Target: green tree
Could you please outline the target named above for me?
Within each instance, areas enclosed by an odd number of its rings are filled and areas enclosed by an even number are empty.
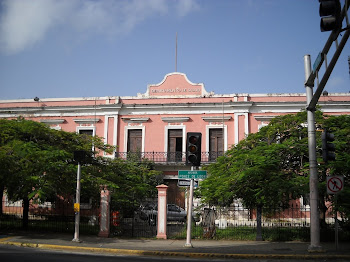
[[[162,182],[161,172],[154,170],[154,163],[149,161],[146,159],[133,159],[123,160],[117,158],[113,160],[109,160],[103,173],[103,177],[111,190],[111,206],[112,210],[118,210],[125,216],[132,215],[134,210],[139,207],[140,204],[149,198],[154,198],[157,193],[156,186]]]
[[[104,144],[101,138],[81,135],[63,131],[53,130],[44,124],[19,118],[15,120],[0,120],[0,165],[1,185],[0,190],[6,188],[6,192],[10,200],[23,200],[23,226],[26,227],[28,223],[29,202],[33,199],[42,200],[58,195],[65,196],[73,195],[75,184],[76,164],[73,159],[74,150],[84,150],[91,153],[88,155],[95,156],[90,159],[91,165],[99,164],[102,157],[98,155],[102,151],[110,152],[114,148]]]
[[[207,167],[210,175],[201,185],[200,192],[204,202],[217,205],[229,206],[234,199],[240,199],[245,207],[252,209],[257,208],[257,216],[258,234],[257,238],[260,238],[261,226],[261,210],[272,210],[276,208],[287,208],[291,199],[295,199],[301,196],[307,190],[307,169],[305,165],[308,157],[307,136],[307,131],[305,126],[302,124],[306,122],[306,115],[304,111],[295,115],[289,115],[277,117],[267,126],[262,128],[259,132],[250,135],[235,146],[226,152],[225,156],[218,158],[217,162],[212,164]]]
[[[67,200],[75,193],[77,165],[73,158],[75,150],[85,150],[90,157],[82,165],[81,186],[81,197],[98,201],[101,185],[106,185],[112,190],[112,209],[124,212],[131,211],[145,199],[149,197],[154,197],[156,193],[156,187],[161,181],[160,173],[154,170],[154,163],[147,160],[130,159],[126,161],[118,158],[112,159],[104,156],[102,152],[112,153],[114,148],[105,144],[101,138],[54,130],[43,124],[21,118],[15,120],[0,120],[0,190],[5,188],[10,201],[23,200],[23,224],[25,228],[28,223],[29,200],[43,201],[53,197],[60,196]]]
[[[207,167],[210,175],[201,185],[200,192],[204,202],[216,205],[230,205],[234,199],[241,199],[243,204],[249,208],[266,208],[279,206],[286,209],[290,200],[295,199],[309,192],[308,179],[309,171],[308,154],[307,117],[305,111],[295,114],[280,116],[273,119],[268,126],[261,129],[258,133],[252,134],[232,148],[222,157]],[[349,223],[350,209],[349,171],[350,167],[350,116],[345,115],[339,116],[327,116],[319,110],[316,113],[316,125],[320,128],[326,128],[335,134],[336,160],[326,163],[322,163],[321,152],[321,132],[316,132],[319,156],[318,160],[319,182],[319,194],[322,225],[326,225],[325,215],[329,207],[326,203],[334,198],[326,194],[326,175],[345,175],[345,190],[338,195],[337,209],[341,212],[344,221]]]
[[[320,190],[323,194],[323,200],[320,204],[323,208],[324,214],[327,210],[327,208],[324,204],[325,201],[331,201],[333,207],[337,209],[342,217],[341,221],[343,229],[350,230],[350,181],[349,177],[350,163],[350,115],[342,115],[340,116],[329,116],[324,119],[323,127],[327,128],[330,132],[334,134],[335,138],[334,145],[335,143],[336,160],[323,163],[319,166],[320,173],[322,174],[322,182],[320,185]],[[343,191],[337,194],[337,200],[335,205],[335,196],[326,194],[326,181],[325,176],[326,174],[331,175],[340,175],[344,176],[344,187]]]
[[[209,178],[203,181],[200,192],[204,201],[208,203],[227,205],[231,205],[233,198],[240,198],[246,207],[252,208],[261,205],[265,207],[288,206],[289,200],[298,197],[305,188],[305,177],[307,174],[307,170],[304,165],[307,163],[308,154],[307,139],[307,129],[301,125],[306,121],[306,114],[303,112],[293,116],[291,115],[276,117],[268,126],[264,127],[258,132],[250,135],[235,146],[226,152],[225,156],[218,158],[217,162],[210,165],[207,168],[210,174]]]

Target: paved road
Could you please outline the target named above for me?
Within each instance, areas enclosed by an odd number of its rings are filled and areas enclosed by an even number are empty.
[[[141,262],[160,261],[162,258],[151,258],[149,257],[145,258],[141,257],[123,256],[117,256],[93,254],[71,253],[59,251],[44,251],[39,249],[35,249],[26,247],[0,246],[0,261],[13,262],[60,262],[64,261],[77,262],[116,262]]]
[[[192,261],[206,261],[204,260],[216,261],[255,262],[296,262],[301,260],[291,259],[229,259],[231,260],[203,258],[199,259],[181,258],[148,257],[132,256],[109,255],[97,254],[72,253],[60,251],[47,251],[39,249],[25,247],[5,246],[0,246],[0,261],[19,262],[48,262],[46,261],[55,262],[63,262],[67,261],[74,262],[122,262],[141,262],[162,261],[166,260],[171,261],[187,262]],[[314,260],[302,260],[305,261],[314,261],[331,262],[333,260],[323,259],[318,260],[312,259]],[[347,260],[334,260],[338,262],[344,262]]]

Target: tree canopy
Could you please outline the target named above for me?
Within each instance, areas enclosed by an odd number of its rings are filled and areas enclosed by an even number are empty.
[[[41,201],[57,196],[68,198],[75,194],[77,165],[74,159],[74,151],[82,150],[87,152],[89,157],[82,167],[81,191],[83,197],[99,199],[100,185],[108,185],[116,198],[111,199],[118,205],[125,205],[133,199],[144,198],[154,193],[158,173],[153,170],[152,162],[144,161],[126,161],[119,159],[112,159],[103,155],[113,153],[114,147],[104,143],[102,138],[57,130],[52,129],[44,124],[22,118],[11,120],[0,119],[0,195],[6,188],[6,193],[11,200],[23,200],[25,210],[29,205],[29,200],[34,199]]]
[[[234,199],[240,199],[247,208],[255,208],[259,206],[270,207],[279,207],[286,208],[291,199],[295,199],[308,194],[309,190],[308,181],[309,170],[308,153],[307,117],[305,111],[299,113],[275,117],[267,126],[262,128],[256,133],[251,134],[227,151],[225,155],[217,159],[217,162],[206,167],[210,176],[202,182],[199,193],[204,203],[227,206],[231,204]],[[349,186],[350,154],[350,116],[346,115],[338,116],[328,116],[317,110],[316,115],[316,124],[320,131],[316,133],[317,141],[319,181],[320,206],[327,209],[325,202],[331,201],[333,197],[326,194],[326,175],[345,175],[345,190],[338,195],[337,205],[345,220],[349,220],[350,212],[350,190]],[[322,128],[326,128],[335,135],[336,160],[324,164],[321,157],[321,134]]]
[[[289,200],[296,198],[305,192],[305,187],[307,183],[303,164],[307,158],[308,153],[306,128],[300,125],[306,121],[306,116],[303,112],[293,116],[291,115],[277,117],[267,126],[262,128],[259,132],[248,135],[246,138],[226,152],[223,157],[218,158],[217,162],[212,164],[207,167],[210,175],[201,185],[200,192],[205,202],[220,205],[230,205],[234,199],[240,199],[247,208],[255,208],[259,206],[269,207],[288,206]]]
[[[346,224],[348,231],[350,228],[350,159],[350,115],[342,115],[338,116],[328,117],[324,119],[324,126],[327,127],[330,132],[334,134],[335,138],[334,144],[335,146],[336,160],[327,162],[320,165],[320,178],[322,183],[320,183],[320,193],[325,197],[321,200],[329,201],[333,201],[334,196],[330,196],[326,194],[326,180],[325,175],[340,175],[344,176],[344,190],[337,195],[336,207],[339,211],[342,217],[341,223],[344,228]]]
[[[134,211],[143,202],[148,198],[150,199],[154,198],[157,194],[156,186],[162,183],[163,178],[161,172],[154,170],[154,163],[144,159],[130,159],[126,161],[121,159],[109,160],[104,170],[103,177],[111,190],[111,195],[112,199],[111,206],[112,209],[121,211],[124,215]]]

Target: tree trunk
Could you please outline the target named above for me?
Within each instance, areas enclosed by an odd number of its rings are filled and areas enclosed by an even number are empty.
[[[3,213],[3,199],[4,189],[4,185],[0,185],[0,197],[1,201],[0,208],[0,217]]]
[[[261,223],[262,217],[262,207],[263,206],[259,205],[257,207],[257,230],[256,241],[261,241],[263,240],[262,235],[262,227]]]
[[[326,217],[326,213],[328,210],[327,206],[326,206],[324,201],[320,201],[323,200],[323,197],[320,197],[319,206],[320,214],[319,212],[320,216],[320,228],[322,229],[327,228]]]
[[[29,197],[25,197],[24,199],[23,197],[23,219],[22,223],[23,221],[22,227],[23,225],[23,229],[27,229],[28,228],[29,216],[29,202],[30,202],[28,198]]]

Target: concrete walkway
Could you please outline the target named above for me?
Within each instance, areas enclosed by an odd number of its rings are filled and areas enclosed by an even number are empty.
[[[309,243],[301,242],[270,242],[211,240],[191,240],[193,247],[185,247],[186,240],[168,240],[146,239],[129,239],[107,238],[101,238],[93,236],[80,236],[81,242],[72,242],[73,235],[63,234],[34,234],[27,233],[14,235],[10,234],[0,236],[0,244],[5,245],[25,246],[29,247],[56,250],[60,250],[82,252],[91,252],[103,254],[135,255],[150,256],[176,257],[207,258],[239,258],[280,259],[284,258],[293,259],[332,259],[350,260],[350,243],[340,243],[337,251],[333,243],[322,243],[323,252],[312,253],[308,252],[308,247]]]

